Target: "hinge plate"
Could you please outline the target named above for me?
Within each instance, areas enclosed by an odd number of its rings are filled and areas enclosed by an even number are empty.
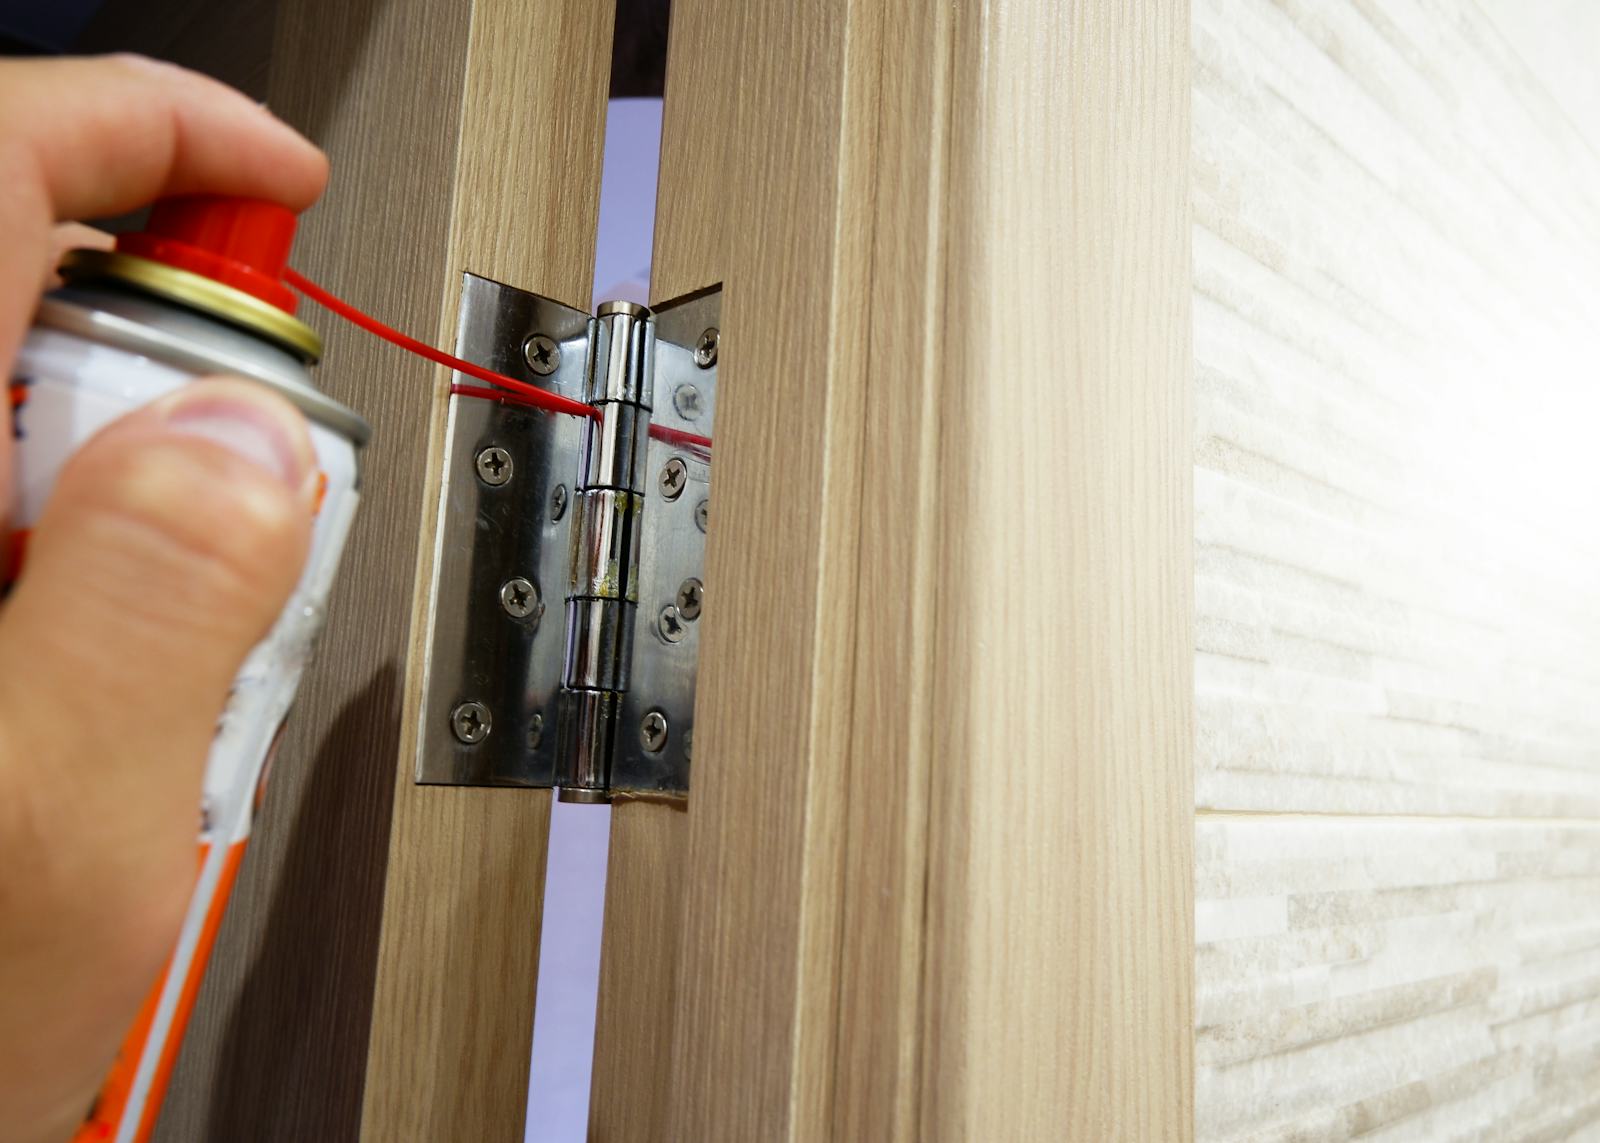
[[[650,320],[654,329],[653,377],[640,379],[652,407],[644,464],[635,579],[627,594],[633,634],[626,688],[618,698],[607,778],[577,779],[563,752],[563,668],[566,661],[575,530],[583,527],[578,495],[586,421],[510,402],[452,395],[448,407],[432,575],[422,617],[422,697],[415,770],[418,783],[560,788],[573,801],[604,801],[615,795],[681,796],[687,794],[700,621],[685,614],[703,609],[704,528],[709,518],[710,454],[677,434],[710,437],[715,409],[715,349],[707,358],[701,335],[718,327],[719,287],[654,308]],[[595,359],[596,318],[546,298],[470,274],[464,275],[456,353],[467,360],[582,402]],[[552,340],[559,351],[553,370],[535,372],[523,348],[536,334]],[[693,602],[663,623],[663,615],[687,588]]]

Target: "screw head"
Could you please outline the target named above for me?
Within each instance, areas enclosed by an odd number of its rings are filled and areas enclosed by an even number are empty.
[[[550,506],[550,518],[553,523],[561,520],[566,510],[568,502],[568,491],[565,484],[557,484],[551,493]]]
[[[697,366],[703,369],[708,368],[715,364],[718,356],[720,336],[718,328],[710,327],[703,331],[696,343],[693,354],[694,360]]]
[[[506,613],[515,618],[526,618],[542,610],[539,590],[532,582],[523,577],[514,577],[503,584],[499,592],[499,598],[502,606]]]
[[[645,750],[650,753],[659,753],[666,744],[668,736],[668,725],[665,715],[659,711],[652,710],[645,715],[640,725],[640,740]]]
[[[687,482],[687,466],[681,458],[673,457],[664,466],[659,477],[659,488],[665,498],[670,501],[675,500],[680,496]]]
[[[699,578],[691,577],[684,580],[678,589],[675,602],[678,611],[683,619],[692,622],[700,616],[703,600],[703,583]]]
[[[513,469],[512,459],[506,449],[496,446],[490,446],[483,449],[477,454],[475,465],[478,476],[485,484],[498,487],[510,481]]]
[[[682,640],[686,632],[686,628],[683,616],[676,605],[668,605],[659,613],[657,626],[658,632],[664,641],[671,644],[676,644]]]
[[[702,499],[696,504],[694,516],[697,528],[703,533],[707,533],[709,506],[708,500]]]
[[[561,358],[560,346],[551,338],[541,333],[535,333],[528,336],[523,343],[523,355],[530,370],[538,375],[547,376],[555,372],[559,365]]]
[[[489,734],[492,727],[492,718],[487,707],[480,702],[470,700],[460,704],[452,711],[451,718],[452,729],[459,742],[470,745],[482,742]]]
[[[538,748],[542,740],[543,722],[542,714],[536,712],[532,715],[528,725],[526,740],[527,749],[534,750]]]
[[[693,384],[681,384],[674,391],[674,407],[680,417],[688,421],[695,421],[700,417],[702,410],[702,404],[700,390]]]

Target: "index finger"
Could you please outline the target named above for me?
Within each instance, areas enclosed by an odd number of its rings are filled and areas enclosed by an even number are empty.
[[[118,214],[170,194],[211,193],[269,199],[299,211],[319,196],[327,176],[327,161],[316,147],[239,92],[185,69],[129,55],[90,59],[0,61],[0,323],[0,366],[11,366],[56,252],[52,231],[56,221]],[[0,413],[0,500],[4,499],[11,471],[8,413]]]
[[[240,92],[186,69],[135,56],[0,62],[0,149],[9,178],[33,179],[53,221],[119,214],[164,195],[202,192],[270,199],[300,211],[319,195],[327,176],[326,160],[313,145]],[[46,220],[0,216],[0,226]]]

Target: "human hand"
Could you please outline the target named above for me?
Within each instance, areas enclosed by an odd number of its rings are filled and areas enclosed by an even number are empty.
[[[80,1122],[127,1026],[172,947],[193,882],[200,781],[216,718],[241,660],[276,618],[303,564],[310,531],[315,462],[304,421],[288,403],[245,381],[200,382],[125,417],[86,443],[66,466],[29,542],[26,568],[0,612],[0,1126],[14,1143],[65,1141]],[[214,193],[270,199],[299,210],[319,196],[327,163],[318,150],[237,91],[181,69],[132,56],[90,60],[0,61],[0,361],[12,363],[54,262],[62,220],[118,214],[167,194]],[[8,424],[0,434],[0,501],[10,505],[14,461]]]

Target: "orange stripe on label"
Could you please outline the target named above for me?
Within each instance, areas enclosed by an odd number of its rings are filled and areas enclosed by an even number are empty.
[[[152,1132],[201,983],[228,903],[247,842],[243,840],[229,844],[215,893],[208,906],[195,952],[182,986],[169,1035],[160,1048],[160,1055],[139,1127],[134,1136],[135,1143],[146,1143]]]
[[[101,1087],[89,1116],[73,1138],[73,1143],[95,1143],[112,1138],[128,1100],[139,1060],[149,1035],[161,993],[161,984],[170,969],[170,957],[155,985],[148,993],[133,1024],[124,1038],[112,1067]]]
[[[228,846],[215,892],[206,909],[194,955],[181,986],[172,1023],[165,1040],[155,1047],[159,1052],[148,1098],[145,1102],[134,1137],[135,1143],[147,1143],[152,1132],[234,884],[247,841],[242,839]],[[150,1032],[159,1000],[173,967],[169,961],[125,1038],[88,1118],[73,1138],[73,1143],[100,1143],[113,1137],[120,1126],[140,1062],[151,1049]],[[202,868],[212,846],[208,844],[200,845],[200,863]]]

